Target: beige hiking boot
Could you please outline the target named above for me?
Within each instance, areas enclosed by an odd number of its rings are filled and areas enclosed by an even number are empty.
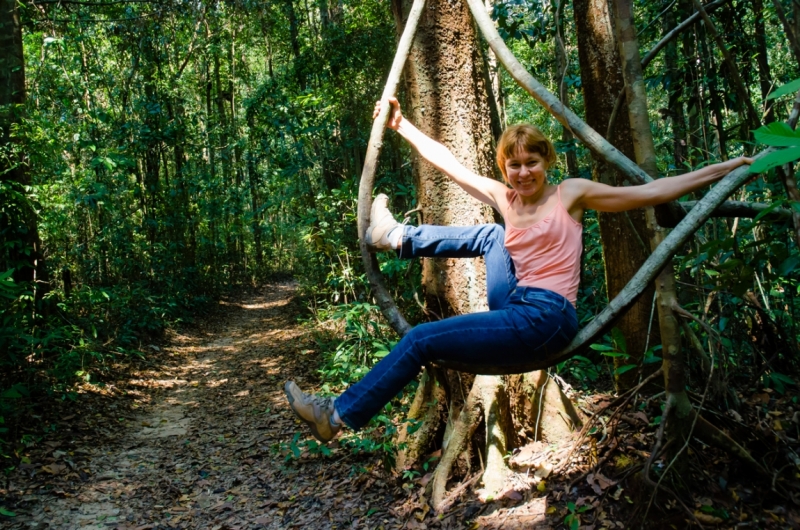
[[[370,224],[366,232],[365,240],[367,248],[373,252],[395,249],[387,237],[392,230],[401,224],[396,221],[388,207],[388,197],[384,194],[379,194],[374,200],[371,209],[370,220]]]
[[[324,443],[334,438],[341,428],[341,424],[337,424],[333,422],[334,410],[334,401],[332,397],[324,398],[302,392],[293,381],[287,381],[284,388],[288,401],[294,413],[309,426],[315,438]]]

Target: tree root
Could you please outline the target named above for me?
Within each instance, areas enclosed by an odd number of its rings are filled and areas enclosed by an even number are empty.
[[[553,378],[545,371],[541,370],[524,374],[524,380],[531,393],[532,413],[529,420],[535,422],[534,440],[544,439],[551,443],[561,443],[572,438],[574,430],[584,425],[581,417],[571,401],[567,397]]]
[[[757,473],[759,477],[767,480],[771,480],[772,476],[759,462],[755,460],[749,452],[717,427],[699,415],[697,411],[693,410],[692,414],[698,414],[694,435],[706,444],[716,447],[740,459],[746,464],[748,468]]]
[[[477,376],[474,385],[479,388],[483,406],[486,429],[486,455],[485,470],[483,474],[483,481],[484,487],[481,497],[485,499],[495,498],[502,493],[509,471],[504,456],[507,452],[507,430],[508,422],[504,416],[499,398],[503,390],[503,383],[501,378],[497,376]]]
[[[480,385],[474,383],[458,416],[454,422],[447,448],[442,452],[442,456],[433,474],[433,478],[429,483],[428,488],[431,493],[431,503],[438,511],[440,506],[444,506],[446,491],[446,485],[452,468],[459,456],[466,448],[479,423],[481,406],[481,390]]]
[[[400,427],[398,435],[398,444],[401,448],[398,452],[395,465],[396,472],[401,472],[412,467],[426,451],[437,432],[441,423],[441,415],[440,408],[436,403],[443,403],[444,391],[436,385],[436,379],[430,368],[426,368],[423,374],[414,399],[407,416],[410,421],[407,427]],[[413,421],[422,423],[416,429],[412,428]]]

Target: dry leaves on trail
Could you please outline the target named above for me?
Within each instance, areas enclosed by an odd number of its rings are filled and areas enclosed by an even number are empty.
[[[45,524],[48,529],[222,528],[320,528],[369,527],[400,528],[404,523],[388,511],[403,491],[368,473],[354,473],[355,467],[372,468],[372,456],[353,456],[333,444],[330,459],[302,450],[300,460],[287,461],[285,448],[293,443],[304,444],[306,433],[295,439],[300,428],[286,406],[281,385],[290,378],[313,385],[318,360],[308,331],[296,323],[301,308],[289,283],[221,302],[219,311],[194,329],[175,335],[151,360],[163,361],[162,365],[147,364],[124,380],[109,384],[102,398],[88,393],[77,402],[78,414],[63,419],[53,436],[34,447],[11,479],[10,488],[2,493],[12,517],[0,518],[0,525],[25,529]]]

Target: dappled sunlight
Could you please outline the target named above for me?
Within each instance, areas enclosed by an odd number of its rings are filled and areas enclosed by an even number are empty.
[[[70,522],[80,521],[81,528],[105,528],[124,520],[138,521],[135,527],[146,527],[149,521],[163,521],[178,529],[185,516],[189,528],[251,527],[254,520],[275,521],[279,524],[287,514],[302,521],[312,503],[318,503],[323,510],[350,518],[349,511],[385,504],[392,498],[387,487],[379,486],[369,474],[353,475],[353,467],[372,458],[353,454],[334,443],[331,450],[342,452],[335,461],[323,459],[318,452],[309,451],[310,438],[288,409],[282,386],[288,378],[304,383],[315,381],[318,358],[310,332],[297,324],[288,295],[293,291],[281,289],[267,296],[246,298],[246,302],[222,304],[221,318],[198,335],[175,334],[165,364],[137,371],[124,381],[126,396],[137,401],[130,414],[110,416],[108,433],[117,436],[103,445],[85,447],[85,459],[78,464],[86,476],[80,497],[52,497],[41,491],[31,502],[48,505],[50,512],[35,511],[40,519],[63,521],[51,528],[71,530]],[[300,444],[297,463],[287,459],[292,444]],[[338,485],[331,489],[316,479],[322,472]],[[398,520],[386,513],[384,519]],[[69,468],[63,464],[64,477]]]

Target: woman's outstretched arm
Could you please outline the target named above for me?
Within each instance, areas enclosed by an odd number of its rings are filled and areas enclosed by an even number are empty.
[[[583,179],[569,179],[570,185],[575,204],[581,208],[607,212],[616,212],[660,204],[675,200],[693,191],[710,185],[740,166],[752,164],[753,159],[746,157],[740,157],[715,164],[681,175],[657,179],[644,185],[630,186],[612,186]]]
[[[458,161],[452,153],[445,146],[426,135],[403,117],[399,103],[396,98],[390,98],[389,102],[392,108],[387,126],[396,131],[415,148],[422,157],[441,171],[473,197],[499,210],[498,198],[505,195],[507,188],[501,183],[495,180],[478,175],[471,171]],[[373,118],[377,117],[381,103],[377,101]]]

